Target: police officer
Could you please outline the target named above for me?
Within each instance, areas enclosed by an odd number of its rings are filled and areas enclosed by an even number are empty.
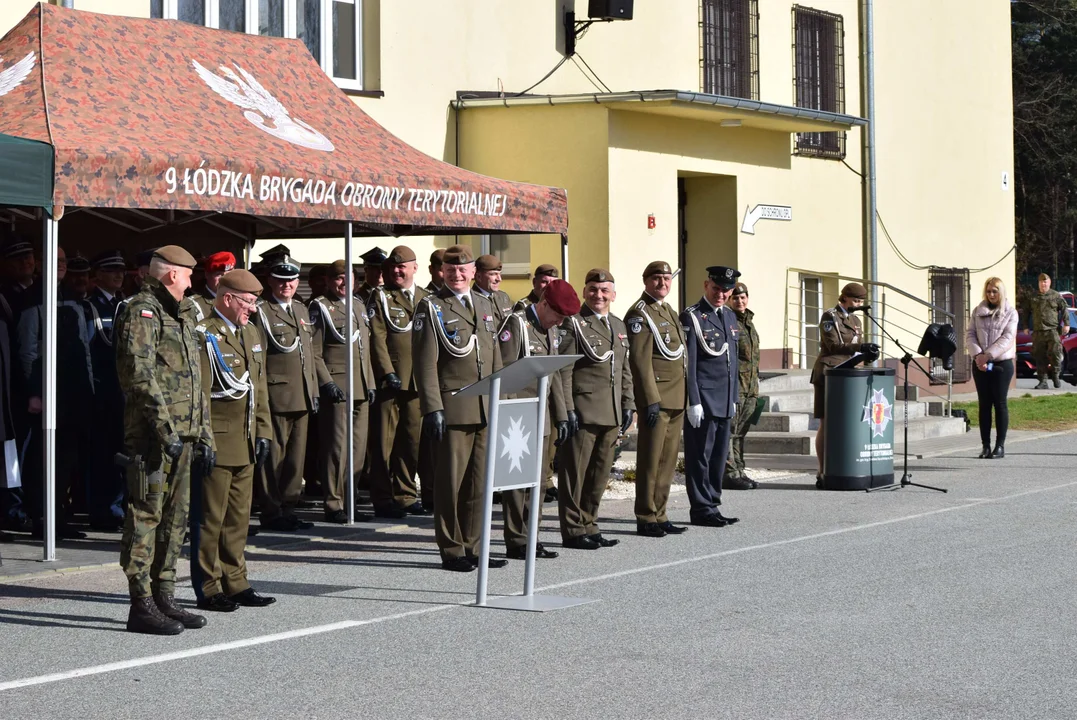
[[[430,254],[428,270],[431,280],[425,288],[428,292],[434,294],[440,292],[444,285],[443,259],[446,250],[440,248],[435,250]]]
[[[197,291],[191,294],[191,298],[197,306],[201,318],[209,317],[217,294],[217,289],[222,275],[236,268],[236,261],[234,256],[231,252],[223,251],[209,255],[202,263],[205,275],[205,286],[201,291]]]
[[[637,518],[637,534],[649,537],[683,533],[688,528],[673,525],[668,519],[666,508],[677,460],[684,417],[686,393],[685,384],[687,369],[685,354],[685,338],[677,314],[665,301],[672,287],[672,272],[667,262],[653,261],[643,271],[644,293],[625,317],[630,343],[629,361],[633,378],[635,406],[643,410],[638,436],[635,514]]]
[[[17,323],[19,313],[26,306],[28,299],[27,292],[34,282],[34,275],[36,268],[36,261],[32,244],[21,236],[12,232],[3,250],[4,268],[4,279],[0,289],[0,314],[9,327],[13,331]]]
[[[869,354],[878,352],[878,346],[864,341],[861,322],[850,310],[862,306],[867,295],[867,289],[859,283],[852,282],[845,285],[840,293],[838,305],[822,313],[819,326],[820,336],[820,352],[812,368],[811,381],[815,388],[814,417],[821,420],[815,441],[818,466],[816,486],[821,489],[824,466],[825,432],[825,370],[838,365],[859,352]]]
[[[363,261],[364,282],[356,289],[356,296],[369,308],[371,295],[376,288],[380,287],[385,283],[382,274],[382,264],[387,258],[387,252],[376,246],[360,256]]]
[[[558,354],[557,348],[563,334],[560,327],[566,318],[579,312],[580,303],[576,293],[570,284],[562,280],[555,280],[548,284],[540,300],[524,309],[511,313],[499,329],[500,353],[505,366],[525,357]],[[528,541],[527,524],[530,489],[522,490],[502,491],[506,553],[511,559],[525,559]],[[559,370],[549,377],[543,443],[546,453],[543,458],[543,468],[551,464],[549,438],[553,436],[552,446],[561,447],[572,433],[565,401],[563,383]],[[538,381],[516,393],[516,397],[537,397]],[[536,557],[550,559],[557,557],[558,553],[546,549],[541,543],[537,544]]]
[[[346,329],[346,268],[344,260],[337,260],[331,265],[325,295],[311,302],[310,311],[314,329],[312,339],[321,398],[319,413],[321,476],[325,501],[325,517],[328,522],[343,524],[349,519],[344,504],[347,481],[347,411],[353,414],[353,434],[351,441],[358,475],[366,454],[370,407],[376,394],[370,355],[369,323],[365,307],[356,297],[352,299],[354,317],[352,327]],[[351,409],[346,406],[346,364],[349,345],[354,358],[353,401]]]
[[[563,323],[559,354],[584,356],[560,371],[570,427],[575,430],[569,442],[562,446],[558,459],[558,510],[563,547],[590,550],[617,545],[618,539],[603,537],[597,525],[598,509],[609,479],[618,433],[624,434],[632,423],[635,407],[632,392],[632,374],[628,364],[629,346],[627,329],[623,321],[609,311],[616,297],[614,276],[602,267],[588,271],[585,279],[584,306],[578,315],[571,316]]]
[[[541,264],[535,269],[532,279],[532,289],[527,296],[517,301],[513,308],[513,312],[521,310],[525,308],[529,305],[537,303],[541,297],[542,293],[552,280],[556,279],[560,276],[558,270],[555,266],[548,264]]]
[[[195,259],[179,246],[166,246],[156,250],[139,293],[133,297],[115,324],[115,342],[118,378],[125,395],[124,424],[128,487],[120,563],[128,579],[132,605],[127,624],[128,631],[152,634],[174,634],[206,625],[205,618],[185,611],[174,603],[176,564],[187,528],[191,463],[198,463],[202,472],[209,473],[215,458],[208,397],[202,391],[200,347],[193,325],[180,313],[180,303],[188,286]]]
[[[267,387],[263,338],[258,328],[249,323],[251,314],[257,312],[257,301],[263,287],[251,272],[242,269],[226,272],[218,281],[212,311],[195,328],[206,338],[201,363],[203,393],[210,397],[211,421],[216,447],[216,464],[192,490],[192,579],[200,610],[231,612],[241,606],[260,607],[272,604],[276,599],[258,594],[249,584],[244,556],[256,466],[262,466],[269,457],[272,434]]]
[[[1068,334],[1070,330],[1068,320],[1068,306],[1059,293],[1051,288],[1051,278],[1046,274],[1040,274],[1038,278],[1038,293],[1030,298],[1033,356],[1036,366],[1036,371],[1039,382],[1034,389],[1048,389],[1047,379],[1049,373],[1055,388],[1061,388],[1060,371],[1063,360],[1063,350],[1060,335]]]
[[[725,517],[720,513],[722,477],[727,459],[731,421],[739,395],[737,363],[737,329],[735,313],[726,306],[740,272],[733,268],[722,266],[707,267],[708,278],[704,281],[704,295],[696,304],[684,309],[679,318],[686,334],[687,382],[689,401],[687,416],[689,427],[684,429],[686,486],[691,506],[691,524],[719,528],[737,522],[737,518]]]
[[[17,360],[18,347],[16,334],[19,315],[29,302],[30,295],[28,291],[33,284],[36,267],[33,245],[19,234],[11,232],[6,234],[6,240],[2,251],[4,276],[0,289],[0,319],[5,320],[12,361]],[[11,387],[11,410],[15,429],[17,446],[22,449],[34,425],[39,425],[37,416],[32,416],[27,412],[28,400],[27,388],[19,379],[18,371],[9,367],[8,371],[12,378]],[[6,488],[0,488],[0,509],[3,513],[4,523],[12,529],[23,530],[26,522],[22,493],[18,488]]]
[[[754,323],[754,312],[748,309],[748,289],[742,281],[734,286],[728,305],[735,312],[737,329],[737,365],[739,398],[731,432],[729,456],[726,462],[723,488],[736,490],[755,489],[759,485],[745,474],[744,440],[756,409],[759,392],[759,378],[760,342]]]
[[[493,305],[485,298],[470,292],[470,284],[475,272],[474,259],[470,246],[456,245],[446,249],[443,258],[444,286],[437,294],[424,298],[418,306],[413,327],[413,371],[423,417],[423,434],[433,445],[437,454],[435,473],[435,535],[445,571],[468,572],[477,567],[479,560],[488,415],[488,401],[482,397],[455,397],[454,392],[501,369],[502,361],[496,338],[497,329]],[[489,567],[502,567],[508,562],[500,558],[490,558]]]
[[[111,532],[123,530],[123,471],[114,461],[115,454],[123,450],[123,413],[124,401],[117,374],[114,344],[114,321],[122,300],[122,288],[127,266],[119,250],[106,250],[95,257],[92,263],[96,286],[88,298],[94,327],[90,349],[93,373],[95,422],[91,424],[92,448],[92,468],[89,475],[88,510],[91,528],[98,531]]]
[[[378,389],[372,435],[377,437],[370,483],[371,499],[376,517],[401,518],[409,514],[429,514],[433,507],[433,466],[419,454],[422,420],[419,398],[413,375],[412,358],[414,315],[419,302],[430,293],[415,285],[417,266],[416,256],[409,247],[402,245],[393,248],[383,266],[385,285],[374,290],[368,310],[371,328],[371,360]],[[417,471],[422,479],[422,500],[415,480]]]
[[[261,526],[273,530],[289,532],[313,527],[313,523],[300,519],[295,513],[301,494],[308,432],[312,415],[318,411],[320,401],[317,380],[315,355],[312,342],[313,326],[306,307],[296,299],[300,268],[299,262],[286,254],[268,258],[269,272],[266,291],[258,303],[257,324],[261,331],[272,433],[269,457],[258,472],[259,504]]]
[[[476,273],[472,291],[489,299],[494,306],[498,327],[502,324],[507,316],[513,312],[513,304],[509,295],[499,289],[502,279],[502,261],[495,256],[488,254],[479,257],[476,261]]]

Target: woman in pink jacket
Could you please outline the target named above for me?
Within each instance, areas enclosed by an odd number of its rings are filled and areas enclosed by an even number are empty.
[[[979,402],[979,424],[983,449],[980,458],[1001,458],[1005,456],[1004,446],[1008,427],[1007,393],[1014,374],[1018,314],[1007,298],[1003,281],[997,277],[991,277],[985,282],[982,301],[973,311],[969,322],[966,340],[967,349],[974,361],[973,375]],[[996,443],[992,452],[990,436],[992,420],[992,410],[994,410],[996,429]]]

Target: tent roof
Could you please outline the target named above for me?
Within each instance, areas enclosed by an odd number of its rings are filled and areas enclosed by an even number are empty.
[[[52,145],[56,154],[52,202],[59,207],[138,209],[169,224],[222,212],[234,235],[244,230],[235,215],[260,216],[258,236],[331,233],[336,221],[358,222],[357,234],[513,233],[567,233],[567,200],[565,190],[489,178],[434,159],[405,144],[367,116],[322,71],[301,41],[231,33],[180,22],[102,15],[39,4],[0,41],[0,133]]]

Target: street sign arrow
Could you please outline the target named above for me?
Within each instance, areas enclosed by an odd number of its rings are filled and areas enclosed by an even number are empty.
[[[760,220],[768,220],[791,221],[792,217],[791,206],[765,205],[758,205],[753,209],[746,209],[746,214],[742,225],[741,232],[748,234],[755,234],[754,228],[756,223]]]

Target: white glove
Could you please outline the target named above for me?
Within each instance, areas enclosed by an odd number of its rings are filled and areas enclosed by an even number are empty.
[[[687,419],[692,428],[697,428],[700,426],[703,416],[703,410],[702,405],[691,405],[687,411]]]

